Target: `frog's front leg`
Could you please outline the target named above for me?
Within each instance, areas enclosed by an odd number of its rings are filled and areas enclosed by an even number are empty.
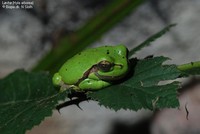
[[[106,87],[112,84],[110,84],[110,83],[105,81],[92,79],[86,78],[88,79],[83,80],[79,85],[79,88],[83,90],[91,90],[89,89],[93,90],[97,90],[100,89],[104,87]]]
[[[80,90],[78,86],[72,85],[68,85],[63,82],[61,82],[60,87],[61,85],[60,90],[60,92],[66,91],[67,90],[72,89],[76,91]]]

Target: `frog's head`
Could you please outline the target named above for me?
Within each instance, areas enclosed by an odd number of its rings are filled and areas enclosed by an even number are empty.
[[[119,45],[115,46],[110,46],[104,47],[101,49],[105,49],[106,56],[99,61],[101,62],[98,62],[97,67],[96,65],[98,71],[97,71],[94,73],[98,78],[103,80],[105,81],[109,81],[116,80],[120,79],[125,76],[128,71],[129,67],[128,66],[128,49],[123,45]]]

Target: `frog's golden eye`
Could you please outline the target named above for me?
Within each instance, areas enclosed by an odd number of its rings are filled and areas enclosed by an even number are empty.
[[[97,64],[98,69],[104,72],[107,72],[111,70],[114,65],[114,64],[108,61],[102,61]]]

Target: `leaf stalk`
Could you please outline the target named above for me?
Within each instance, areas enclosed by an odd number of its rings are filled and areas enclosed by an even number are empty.
[[[186,64],[178,65],[177,67],[180,71],[185,72],[191,74],[198,74],[199,71],[200,73],[200,61],[195,61],[197,62],[191,62]]]

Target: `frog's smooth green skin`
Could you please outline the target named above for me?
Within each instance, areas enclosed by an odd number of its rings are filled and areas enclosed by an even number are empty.
[[[71,87],[78,91],[89,90],[97,90],[106,87],[110,85],[112,81],[120,79],[125,76],[128,70],[127,48],[123,45],[119,45],[115,46],[103,46],[101,47],[88,49],[77,54],[63,64],[59,71],[55,73],[52,79],[54,85],[58,85],[61,86],[61,90],[66,90],[67,88],[71,88]]]

